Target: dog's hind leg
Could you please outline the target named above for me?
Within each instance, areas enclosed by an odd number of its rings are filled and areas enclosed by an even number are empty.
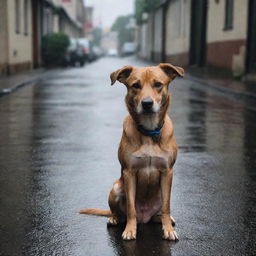
[[[108,201],[112,214],[113,215],[109,217],[108,221],[108,225],[110,226],[117,225],[120,221],[120,219],[124,214],[120,207],[121,206],[121,202],[124,196],[123,186],[121,181],[119,180],[118,180],[114,183],[113,187],[110,192]]]
[[[161,224],[162,222],[161,218],[161,214],[157,214],[153,216],[152,217],[150,221],[154,223],[158,223]],[[172,226],[174,227],[176,224],[175,219],[171,216],[170,215]]]

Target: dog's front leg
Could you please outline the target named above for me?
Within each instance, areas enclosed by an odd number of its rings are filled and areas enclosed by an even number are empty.
[[[136,186],[136,177],[134,173],[130,170],[127,169],[123,171],[123,174],[124,182],[126,197],[126,206],[127,222],[126,227],[122,235],[123,239],[125,240],[129,240],[136,239],[136,231],[137,227],[136,214],[135,204]]]
[[[173,175],[173,171],[172,169],[168,169],[168,170],[163,172],[161,175],[161,184],[162,204],[162,214],[161,218],[162,220],[163,238],[169,240],[178,240],[177,234],[176,233],[172,225],[170,215],[170,200],[172,181]]]

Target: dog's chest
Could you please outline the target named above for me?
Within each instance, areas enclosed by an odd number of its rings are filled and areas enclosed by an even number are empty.
[[[132,168],[137,169],[160,170],[163,170],[168,168],[169,157],[170,157],[169,153],[162,150],[156,145],[152,145],[148,144],[150,145],[144,145],[138,150],[132,153],[130,157],[130,164]]]

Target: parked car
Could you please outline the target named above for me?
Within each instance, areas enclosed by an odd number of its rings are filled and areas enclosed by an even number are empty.
[[[111,50],[110,48],[107,52],[107,56],[113,57],[117,57],[118,56],[118,52],[117,49],[113,48]]]
[[[92,48],[92,44],[90,40],[86,38],[80,38],[78,39],[79,43],[82,47],[83,54],[85,61],[92,62],[94,59]]]
[[[126,56],[130,55],[135,54],[137,46],[136,43],[132,42],[125,42],[123,45],[123,46],[121,50],[121,56]]]
[[[75,66],[78,62],[82,67],[85,63],[85,60],[83,54],[82,48],[78,41],[78,39],[74,38],[70,38],[70,44],[67,50],[67,56],[66,54],[67,64],[70,65]]]

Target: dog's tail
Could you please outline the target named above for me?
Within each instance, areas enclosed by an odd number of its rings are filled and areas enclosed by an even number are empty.
[[[91,209],[83,209],[79,211],[80,214],[84,214],[91,215],[101,216],[110,217],[112,214],[113,213],[109,210],[104,210],[89,208]]]

